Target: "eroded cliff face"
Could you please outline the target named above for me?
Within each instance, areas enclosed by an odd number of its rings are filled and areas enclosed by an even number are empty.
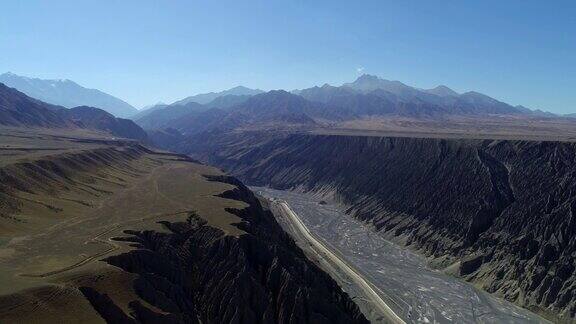
[[[373,224],[383,235],[420,251],[430,257],[435,266],[448,269],[488,291],[554,319],[574,320],[576,313],[576,278],[575,267],[576,243],[576,144],[556,142],[436,139],[302,135],[271,137],[251,134],[194,147],[189,151],[227,170],[249,184],[269,186],[280,189],[298,189],[332,196],[347,206],[354,216]]]
[[[152,322],[189,323],[368,323],[358,308],[330,277],[308,260],[301,251],[275,221],[269,211],[265,210],[249,190],[236,179],[225,176],[212,176],[211,180],[233,184],[237,188],[223,193],[221,197],[242,201],[250,205],[246,208],[228,210],[243,220],[238,226],[247,233],[239,236],[226,235],[219,229],[208,226],[201,216],[191,213],[186,222],[162,222],[168,231],[126,231],[127,236],[116,240],[131,242],[135,249],[127,253],[109,257],[105,261],[137,276],[133,288],[142,299],[158,309],[154,311],[136,300],[130,304],[131,314],[126,314],[108,298],[89,287],[82,287],[81,291],[103,318],[109,322],[144,323]]]
[[[0,155],[0,323],[336,323],[368,323],[356,305],[329,276],[311,262],[276,222],[274,217],[241,182],[183,155],[154,151],[135,142],[102,138],[70,137],[69,133],[62,134],[8,130],[0,135],[3,144]]]

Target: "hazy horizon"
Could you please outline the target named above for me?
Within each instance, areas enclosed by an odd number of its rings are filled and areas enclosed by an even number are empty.
[[[280,4],[263,1],[204,3],[138,1],[79,3],[67,0],[58,2],[38,1],[4,4],[6,16],[0,23],[0,74],[9,71],[19,75],[44,79],[69,79],[85,87],[98,89],[124,100],[138,108],[158,102],[172,102],[194,94],[225,90],[240,85],[264,90],[281,89],[289,91],[323,84],[340,85],[366,73],[420,88],[431,88],[443,84],[458,92],[477,91],[511,104],[563,114],[576,112],[576,94],[572,91],[576,81],[576,41],[576,21],[568,8],[576,8],[572,2],[551,5],[533,1],[485,2],[481,4],[460,3],[442,4],[430,3],[369,1],[360,5],[323,1],[308,3],[302,1]]]

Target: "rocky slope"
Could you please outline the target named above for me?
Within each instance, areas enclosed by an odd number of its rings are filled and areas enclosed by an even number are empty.
[[[148,137],[146,132],[131,120],[127,119],[117,118],[103,110],[93,107],[82,106],[64,110],[59,110],[59,113],[65,118],[73,121],[79,126],[83,128],[93,129],[105,131],[115,136],[137,140],[147,144],[148,140]]]
[[[155,313],[139,304],[131,305],[134,318],[142,322],[157,320],[178,323],[358,323],[367,322],[354,303],[345,295],[331,278],[306,259],[302,252],[277,224],[269,211],[265,211],[250,191],[234,178],[218,175],[210,180],[233,184],[237,188],[223,193],[222,197],[246,202],[250,205],[246,209],[230,211],[245,221],[239,225],[247,234],[238,237],[226,236],[222,231],[206,225],[206,221],[192,213],[186,222],[171,223],[163,222],[170,232],[166,233],[150,231],[129,231],[130,236],[119,240],[133,242],[136,249],[124,254],[107,258],[106,262],[138,275],[134,288],[144,300],[161,309],[163,313]],[[116,309],[95,292],[88,289],[84,294],[106,320],[128,316],[117,311],[111,314],[110,309]]]
[[[53,106],[29,97],[24,94],[1,83],[0,84],[0,125],[15,126],[28,126],[51,127],[75,127],[74,123],[61,116],[57,111],[64,108],[57,106]]]
[[[372,224],[384,235],[430,256],[434,265],[463,277],[488,291],[554,319],[574,320],[576,313],[576,275],[575,271],[576,235],[576,144],[556,142],[401,138],[304,135],[266,136],[256,133],[222,137],[212,142],[188,143],[188,151],[231,172],[250,184],[271,186],[277,188],[311,191],[338,199],[347,206],[353,215]]]
[[[143,111],[141,115],[132,118],[138,125],[147,130],[155,130],[164,128],[172,123],[177,121],[188,114],[198,114],[208,109],[208,108],[195,102],[188,102],[190,103],[179,105],[170,105],[161,107],[153,108],[147,111]]]

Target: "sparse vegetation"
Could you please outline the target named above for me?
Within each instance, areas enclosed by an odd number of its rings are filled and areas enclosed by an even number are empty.
[[[79,278],[94,278],[93,287],[105,292],[116,301],[122,303],[123,297],[114,291],[125,289],[132,300],[140,300],[133,292],[131,279],[119,285],[98,278],[118,271],[98,260],[106,256],[131,250],[130,243],[121,243],[111,238],[125,236],[124,231],[145,229],[163,231],[157,221],[194,221],[216,227],[229,235],[238,235],[243,232],[232,224],[240,222],[239,218],[225,211],[225,208],[244,208],[243,203],[214,196],[229,189],[229,185],[206,180],[203,175],[218,173],[215,169],[175,158],[164,153],[158,155],[132,142],[102,140],[97,136],[67,132],[61,133],[43,130],[28,131],[0,128],[0,141],[10,141],[13,153],[0,161],[0,202],[4,206],[17,206],[17,208],[3,208],[3,215],[0,219],[0,316],[0,322],[37,318],[32,311],[34,303],[26,302],[8,312],[9,299],[31,299],[35,291],[23,291],[28,288],[47,289],[50,282],[58,282],[67,287],[75,287]],[[99,317],[89,305],[70,290],[66,295],[55,298],[35,297],[54,307],[60,303],[75,304],[76,310],[68,310],[74,318]],[[61,316],[54,314],[47,317],[55,320]],[[49,296],[58,292],[50,290]]]

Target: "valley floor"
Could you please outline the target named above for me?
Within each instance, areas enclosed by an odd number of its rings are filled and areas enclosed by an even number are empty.
[[[284,191],[254,186],[253,191],[268,199],[280,199],[286,202],[313,234],[363,274],[371,284],[375,286],[394,311],[407,323],[548,323],[546,320],[524,309],[490,295],[458,279],[431,269],[426,264],[426,259],[384,239],[364,224],[347,215],[334,203],[319,204],[320,199],[311,195],[290,191]],[[358,301],[367,298],[360,288],[351,281],[340,279],[340,283],[349,294]],[[369,301],[359,302],[365,313],[378,312]],[[383,320],[376,315],[372,314],[372,321]],[[307,243],[300,241],[301,248],[306,249]]]

